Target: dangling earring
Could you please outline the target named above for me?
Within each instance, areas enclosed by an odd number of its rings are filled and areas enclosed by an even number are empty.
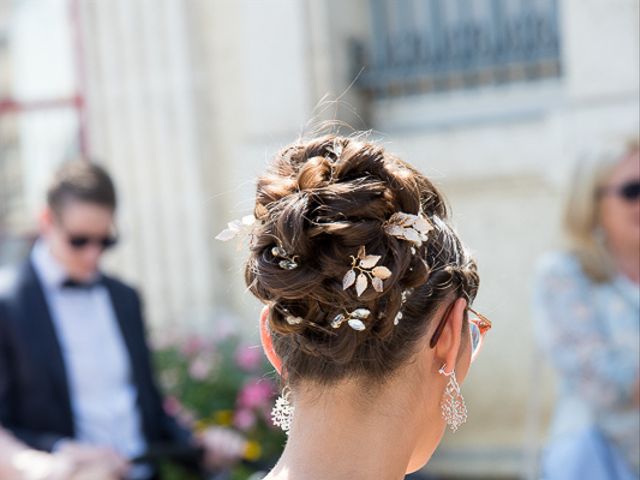
[[[292,423],[295,407],[290,402],[291,391],[288,386],[285,386],[280,397],[279,395],[274,406],[271,412],[272,420],[273,424],[280,427],[288,436]]]
[[[449,373],[445,372],[446,364],[440,368],[439,373],[450,378],[445,390],[441,405],[442,415],[452,431],[455,432],[467,419],[467,409],[456,378],[454,369]]]

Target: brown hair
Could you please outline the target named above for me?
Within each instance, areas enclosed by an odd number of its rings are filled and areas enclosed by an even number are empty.
[[[331,135],[292,144],[279,151],[268,171],[258,180],[255,213],[258,222],[253,231],[250,256],[245,269],[246,283],[253,294],[270,306],[269,327],[276,352],[281,358],[287,381],[291,384],[302,378],[326,384],[348,377],[361,377],[381,381],[411,356],[415,344],[425,333],[435,310],[444,302],[463,296],[471,303],[476,294],[479,281],[475,263],[448,222],[448,213],[444,198],[428,178],[375,143],[352,138]],[[342,290],[342,279],[361,245],[368,253],[382,256],[379,263],[394,272],[385,282],[383,293],[369,287],[359,298],[353,289]],[[424,215],[435,227],[420,247],[385,233],[383,225],[396,212]],[[361,307],[371,310],[365,331],[356,331],[345,326],[334,330],[329,324],[336,315]],[[275,245],[297,256],[298,268],[282,269],[272,250]],[[402,293],[413,289],[402,309],[403,319],[395,326],[394,319],[401,306]],[[304,321],[293,325],[286,321],[286,315],[300,316]]]
[[[56,172],[47,192],[47,203],[53,211],[59,214],[66,203],[73,200],[96,204],[115,210],[116,206],[116,195],[114,185],[108,173],[102,167],[84,160],[74,160],[63,164]]]

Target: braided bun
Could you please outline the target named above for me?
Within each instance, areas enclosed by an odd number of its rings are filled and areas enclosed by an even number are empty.
[[[471,301],[477,292],[478,280],[475,263],[448,222],[448,213],[444,198],[430,181],[411,166],[387,152],[377,143],[331,135],[287,146],[277,153],[269,169],[258,181],[254,216],[259,220],[253,230],[250,256],[246,264],[245,279],[251,292],[270,306],[269,324],[276,352],[281,358],[290,384],[303,377],[327,384],[348,376],[365,376],[381,380],[410,356],[414,344],[425,332],[432,314],[444,300],[455,292]],[[361,248],[369,255],[380,256],[376,263],[392,271],[381,288],[367,288],[363,291],[343,287],[344,274],[355,264]],[[421,216],[429,221],[432,229],[423,242],[414,243],[384,232],[390,217],[399,212]],[[334,318],[357,309],[368,310],[364,329],[331,326]],[[402,306],[402,321],[397,315]]]

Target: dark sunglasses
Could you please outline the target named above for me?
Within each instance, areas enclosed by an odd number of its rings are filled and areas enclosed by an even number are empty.
[[[74,235],[68,234],[68,241],[69,245],[75,249],[82,249],[92,244],[96,245],[100,247],[105,250],[111,248],[117,244],[118,240],[116,236],[112,235],[95,237],[82,235]]]
[[[629,202],[638,200],[640,197],[640,181],[635,180],[628,182],[616,187],[607,187],[600,190],[601,195],[612,193],[617,195],[621,198]]]

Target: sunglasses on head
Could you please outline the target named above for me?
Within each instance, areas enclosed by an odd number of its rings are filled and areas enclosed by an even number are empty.
[[[640,198],[640,180],[634,180],[625,183],[619,186],[603,188],[600,192],[602,194],[612,193],[617,195],[621,198],[629,202],[637,200]]]
[[[472,349],[471,358],[472,363],[476,358],[481,349],[485,335],[492,327],[492,322],[487,318],[470,307],[467,307],[466,310],[468,314],[467,318],[468,320],[471,339],[471,347]],[[446,321],[455,303],[455,300],[447,308],[444,314],[436,328],[430,342],[430,347],[434,349],[446,324]]]
[[[96,236],[96,237],[85,235],[74,235],[68,234],[68,241],[69,245],[75,249],[81,249],[85,248],[90,245],[96,245],[105,250],[111,248],[116,245],[118,240],[116,236],[112,235],[104,236]]]

